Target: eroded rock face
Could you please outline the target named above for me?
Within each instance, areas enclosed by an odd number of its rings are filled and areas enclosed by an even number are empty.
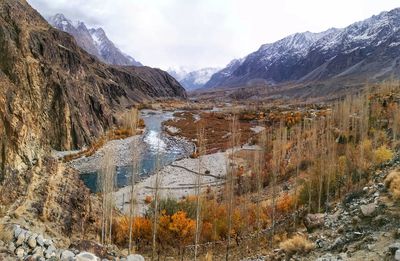
[[[0,105],[0,170],[6,165],[16,168],[26,169],[35,164],[42,154],[51,147],[58,149],[71,149],[90,143],[115,123],[114,113],[141,101],[163,98],[186,98],[186,93],[177,81],[165,72],[147,67],[136,68],[105,65],[79,47],[73,37],[52,27],[33,9],[24,1],[0,0]]]

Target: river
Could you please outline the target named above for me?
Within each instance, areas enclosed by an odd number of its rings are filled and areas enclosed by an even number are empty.
[[[141,150],[140,154],[139,175],[139,179],[151,175],[155,170],[157,164],[159,168],[161,168],[172,163],[177,160],[187,157],[193,152],[194,145],[182,139],[169,136],[163,132],[162,122],[173,118],[173,112],[168,111],[164,112],[152,110],[141,110],[141,117],[145,121],[146,128],[145,132],[139,140]],[[119,188],[127,186],[130,182],[132,173],[132,165],[122,165],[116,164],[115,170],[116,172],[116,186]],[[81,172],[81,178],[87,187],[94,192],[98,191],[97,186],[97,176],[99,172],[98,168],[90,171]]]

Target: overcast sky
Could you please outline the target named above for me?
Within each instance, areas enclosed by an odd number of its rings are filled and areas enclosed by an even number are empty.
[[[344,27],[356,21],[362,20],[382,11],[389,10],[400,6],[399,0],[338,0],[334,1],[310,0],[100,0],[29,0],[27,1],[45,17],[58,13],[62,13],[72,20],[79,20],[84,22],[90,27],[103,27],[111,40],[121,49],[132,56],[143,64],[164,69],[183,67],[194,69],[205,67],[222,67],[234,58],[240,58],[258,49],[261,44],[273,42],[293,33],[307,31],[317,32],[325,30],[331,27]]]

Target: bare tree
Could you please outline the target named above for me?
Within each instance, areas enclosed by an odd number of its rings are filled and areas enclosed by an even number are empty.
[[[200,126],[199,125],[197,133],[198,139],[197,137],[198,145],[198,175],[195,175],[195,183],[196,205],[196,219],[195,240],[195,250],[194,257],[195,261],[197,260],[198,248],[199,241],[201,228],[201,195],[202,175],[200,175],[202,172],[202,156],[204,155],[205,151],[204,145],[205,141],[204,127]]]
[[[114,197],[115,173],[115,169],[112,150],[106,148],[103,160],[101,170],[98,175],[98,187],[102,194],[102,206],[103,210],[102,217],[102,223],[101,244],[111,243],[112,224],[112,220],[114,203]]]
[[[228,211],[227,216],[228,214],[228,233],[227,238],[226,255],[225,259],[228,261],[229,257],[231,237],[232,225],[233,206],[234,196],[234,182],[236,175],[236,167],[234,164],[236,163],[235,158],[236,151],[236,147],[239,143],[239,127],[236,114],[232,115],[232,120],[230,128],[231,133],[230,142],[230,155],[228,156],[227,177],[227,189]]]
[[[139,149],[135,141],[133,141],[132,148],[132,163],[131,186],[130,197],[129,220],[129,245],[128,252],[130,255],[132,247],[133,221],[135,215],[134,211],[135,207],[135,200],[136,200],[134,196],[135,186],[135,179],[138,174],[139,154],[138,149]],[[132,135],[136,135],[136,133],[138,125],[138,121],[139,117],[138,114],[138,110],[134,107],[129,114],[130,116],[128,121],[128,125],[129,123],[132,134]]]

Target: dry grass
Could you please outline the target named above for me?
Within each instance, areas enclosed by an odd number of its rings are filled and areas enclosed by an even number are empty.
[[[6,243],[11,241],[13,238],[13,234],[12,227],[10,226],[5,226],[4,224],[0,224],[0,241],[2,241]]]
[[[391,172],[386,178],[385,181],[386,186],[388,187],[391,194],[395,200],[400,200],[400,172],[396,170],[396,171]]]
[[[280,248],[284,250],[287,255],[291,256],[295,254],[304,254],[308,253],[312,250],[314,249],[314,244],[307,239],[304,235],[296,235],[291,238],[279,244]]]
[[[206,154],[214,153],[220,150],[224,151],[229,147],[229,143],[231,136],[230,130],[231,116],[229,113],[215,112],[200,112],[200,121],[195,121],[194,114],[193,112],[181,112],[173,114],[178,118],[164,122],[165,125],[174,127],[180,129],[181,131],[179,135],[197,143],[197,129],[199,125],[204,126],[205,132],[205,142]],[[252,124],[247,121],[239,121],[238,126],[240,129],[240,145],[247,143],[253,137],[255,137],[255,133],[251,130]],[[198,155],[191,155],[195,158]],[[169,134],[173,135],[175,134],[171,133]]]

